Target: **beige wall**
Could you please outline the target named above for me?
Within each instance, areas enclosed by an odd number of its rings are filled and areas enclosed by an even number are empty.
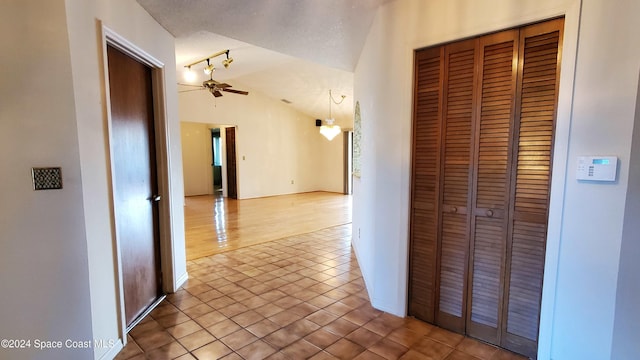
[[[9,0],[0,4],[0,24],[2,43],[12,50],[1,57],[2,78],[0,82],[0,137],[3,192],[0,200],[1,276],[4,296],[0,313],[0,337],[13,339],[72,340],[94,340],[115,341],[116,347],[95,347],[83,350],[40,350],[33,348],[14,353],[3,350],[1,357],[39,359],[63,358],[68,359],[113,358],[123,338],[121,318],[110,179],[107,104],[104,81],[102,24],[133,45],[167,67],[164,84],[166,122],[159,135],[166,140],[168,151],[159,153],[170,166],[171,172],[163,176],[168,193],[164,193],[162,206],[172,219],[161,231],[174,241],[162,250],[175,256],[163,259],[170,283],[165,283],[166,290],[176,289],[187,276],[184,249],[182,172],[175,74],[174,38],[160,26],[133,0],[86,0],[18,1]],[[64,190],[34,192],[31,188],[30,168],[36,166],[62,166]]]
[[[2,186],[0,193],[0,282],[2,289],[0,312],[0,339],[32,339],[31,348],[14,350],[0,349],[0,357],[8,359],[48,359],[54,357],[53,352],[35,349],[34,339],[51,340],[88,340],[93,338],[89,267],[87,259],[87,240],[83,209],[83,191],[72,77],[72,64],[69,52],[66,17],[63,0],[43,1],[16,0],[0,2],[0,42],[5,48],[0,59],[0,175]],[[42,167],[57,166],[62,168],[64,189],[59,190],[33,191],[31,180],[31,167]],[[93,356],[92,349],[76,350],[64,348],[55,350],[55,357],[69,359],[87,359]]]
[[[635,45],[640,31],[640,1],[576,0],[453,0],[449,1],[397,0],[386,5],[379,11],[361,55],[355,74],[355,100],[361,103],[363,138],[362,177],[354,182],[354,235],[354,245],[374,306],[401,315],[406,313],[408,240],[411,155],[411,122],[413,50],[431,45],[498,30],[562,15],[566,17],[555,150],[538,359],[606,359],[611,357],[614,334],[616,346],[627,346],[637,340],[639,333],[613,332],[625,201],[638,201],[637,194],[627,198],[632,133],[640,63],[640,47]],[[577,155],[618,155],[620,160],[618,181],[613,184],[577,182],[575,169]],[[623,272],[639,274],[638,261],[626,265]]]
[[[211,130],[212,126],[203,123],[181,122],[181,135],[183,168],[184,190],[185,196],[204,195],[213,193],[212,153],[211,146]]]
[[[281,102],[268,97],[241,84],[234,84],[237,88],[247,89],[251,93],[247,96],[227,94],[220,98],[214,99],[207,91],[179,93],[180,121],[208,124],[222,124],[236,127],[237,175],[238,179],[238,197],[242,199],[314,191],[342,192],[342,135],[329,142],[320,135],[314,119],[295,110]]]
[[[121,325],[118,321],[120,300],[115,274],[117,269],[114,250],[113,215],[110,197],[110,173],[107,112],[104,81],[102,25],[106,27],[133,47],[165,66],[164,83],[160,87],[165,95],[165,121],[156,134],[160,147],[158,155],[169,167],[169,174],[159,169],[160,182],[168,189],[160,206],[161,213],[169,213],[170,221],[164,224],[161,230],[164,238],[173,241],[162,246],[163,253],[164,287],[167,292],[177,289],[187,276],[184,243],[183,194],[180,131],[177,115],[177,104],[174,38],[133,0],[99,0],[95,1],[67,0],[66,5],[73,77],[77,130],[80,149],[80,163],[83,181],[84,205],[84,219],[86,223],[94,337],[109,339],[121,337]],[[95,348],[95,358],[112,355],[103,349]],[[172,252],[173,257],[166,257]]]

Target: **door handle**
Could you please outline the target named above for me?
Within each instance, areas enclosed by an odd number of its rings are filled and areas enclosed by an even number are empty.
[[[147,199],[153,202],[159,202],[161,199],[161,195],[155,194],[157,195],[153,195],[149,198]]]

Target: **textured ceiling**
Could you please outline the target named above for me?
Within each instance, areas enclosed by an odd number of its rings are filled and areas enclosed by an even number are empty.
[[[184,65],[203,58],[224,49],[229,49],[234,61],[227,70],[220,63],[224,56],[215,59],[214,79],[232,84],[234,88],[261,92],[277,100],[284,99],[291,101],[291,106],[315,118],[327,118],[329,110],[328,90],[332,89],[335,99],[339,100],[341,94],[348,96],[343,104],[331,106],[333,115],[339,122],[348,121],[353,115],[353,72],[377,9],[382,4],[390,0],[154,0],[137,0],[160,24],[176,37],[176,53],[177,71],[182,72]],[[194,66],[199,77],[194,83],[199,83],[208,78],[202,72],[203,65]],[[189,91],[179,96],[189,96]],[[238,96],[230,93],[224,96]]]

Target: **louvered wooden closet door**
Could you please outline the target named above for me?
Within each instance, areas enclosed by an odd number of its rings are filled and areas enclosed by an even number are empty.
[[[535,358],[537,347],[550,187],[552,150],[559,80],[560,51],[562,43],[563,18],[423,50],[416,53],[414,127],[409,294],[409,315]]]
[[[507,252],[507,291],[505,298],[503,336],[502,346],[535,358],[537,345],[544,265],[551,175],[551,165],[559,81],[560,48],[562,44],[563,18],[526,27],[521,30],[520,35],[517,106],[515,123],[517,147],[513,169],[514,179],[511,190],[511,226]]]
[[[464,315],[466,311],[466,288],[469,242],[469,236],[471,173],[473,130],[473,109],[475,78],[476,39],[445,46],[444,61],[445,65],[444,82],[443,127],[441,173],[440,233],[439,254],[439,288],[436,317],[436,323],[445,328],[457,331],[464,331]]]
[[[441,97],[442,48],[433,48],[416,54],[414,132],[411,227],[411,241],[409,303],[409,314],[426,321],[434,322],[436,284],[437,240],[437,215],[439,187],[439,173]]]
[[[509,193],[511,168],[512,126],[515,110],[515,100],[517,72],[517,63],[512,60],[518,56],[518,30],[512,30],[480,38],[480,46],[478,87],[480,95],[476,120],[474,166],[474,186],[472,198],[471,252],[470,267],[471,287],[468,299],[470,309],[467,321],[467,333],[472,336],[496,344],[500,339],[501,308],[504,283],[504,266],[507,238]]]

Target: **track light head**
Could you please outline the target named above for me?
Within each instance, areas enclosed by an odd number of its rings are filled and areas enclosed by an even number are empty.
[[[233,58],[228,58],[222,61],[222,65],[226,68],[228,68],[231,63],[233,62]]]
[[[208,75],[210,75],[215,69],[214,65],[210,63],[210,59],[207,59],[207,65],[204,69],[204,73]]]

